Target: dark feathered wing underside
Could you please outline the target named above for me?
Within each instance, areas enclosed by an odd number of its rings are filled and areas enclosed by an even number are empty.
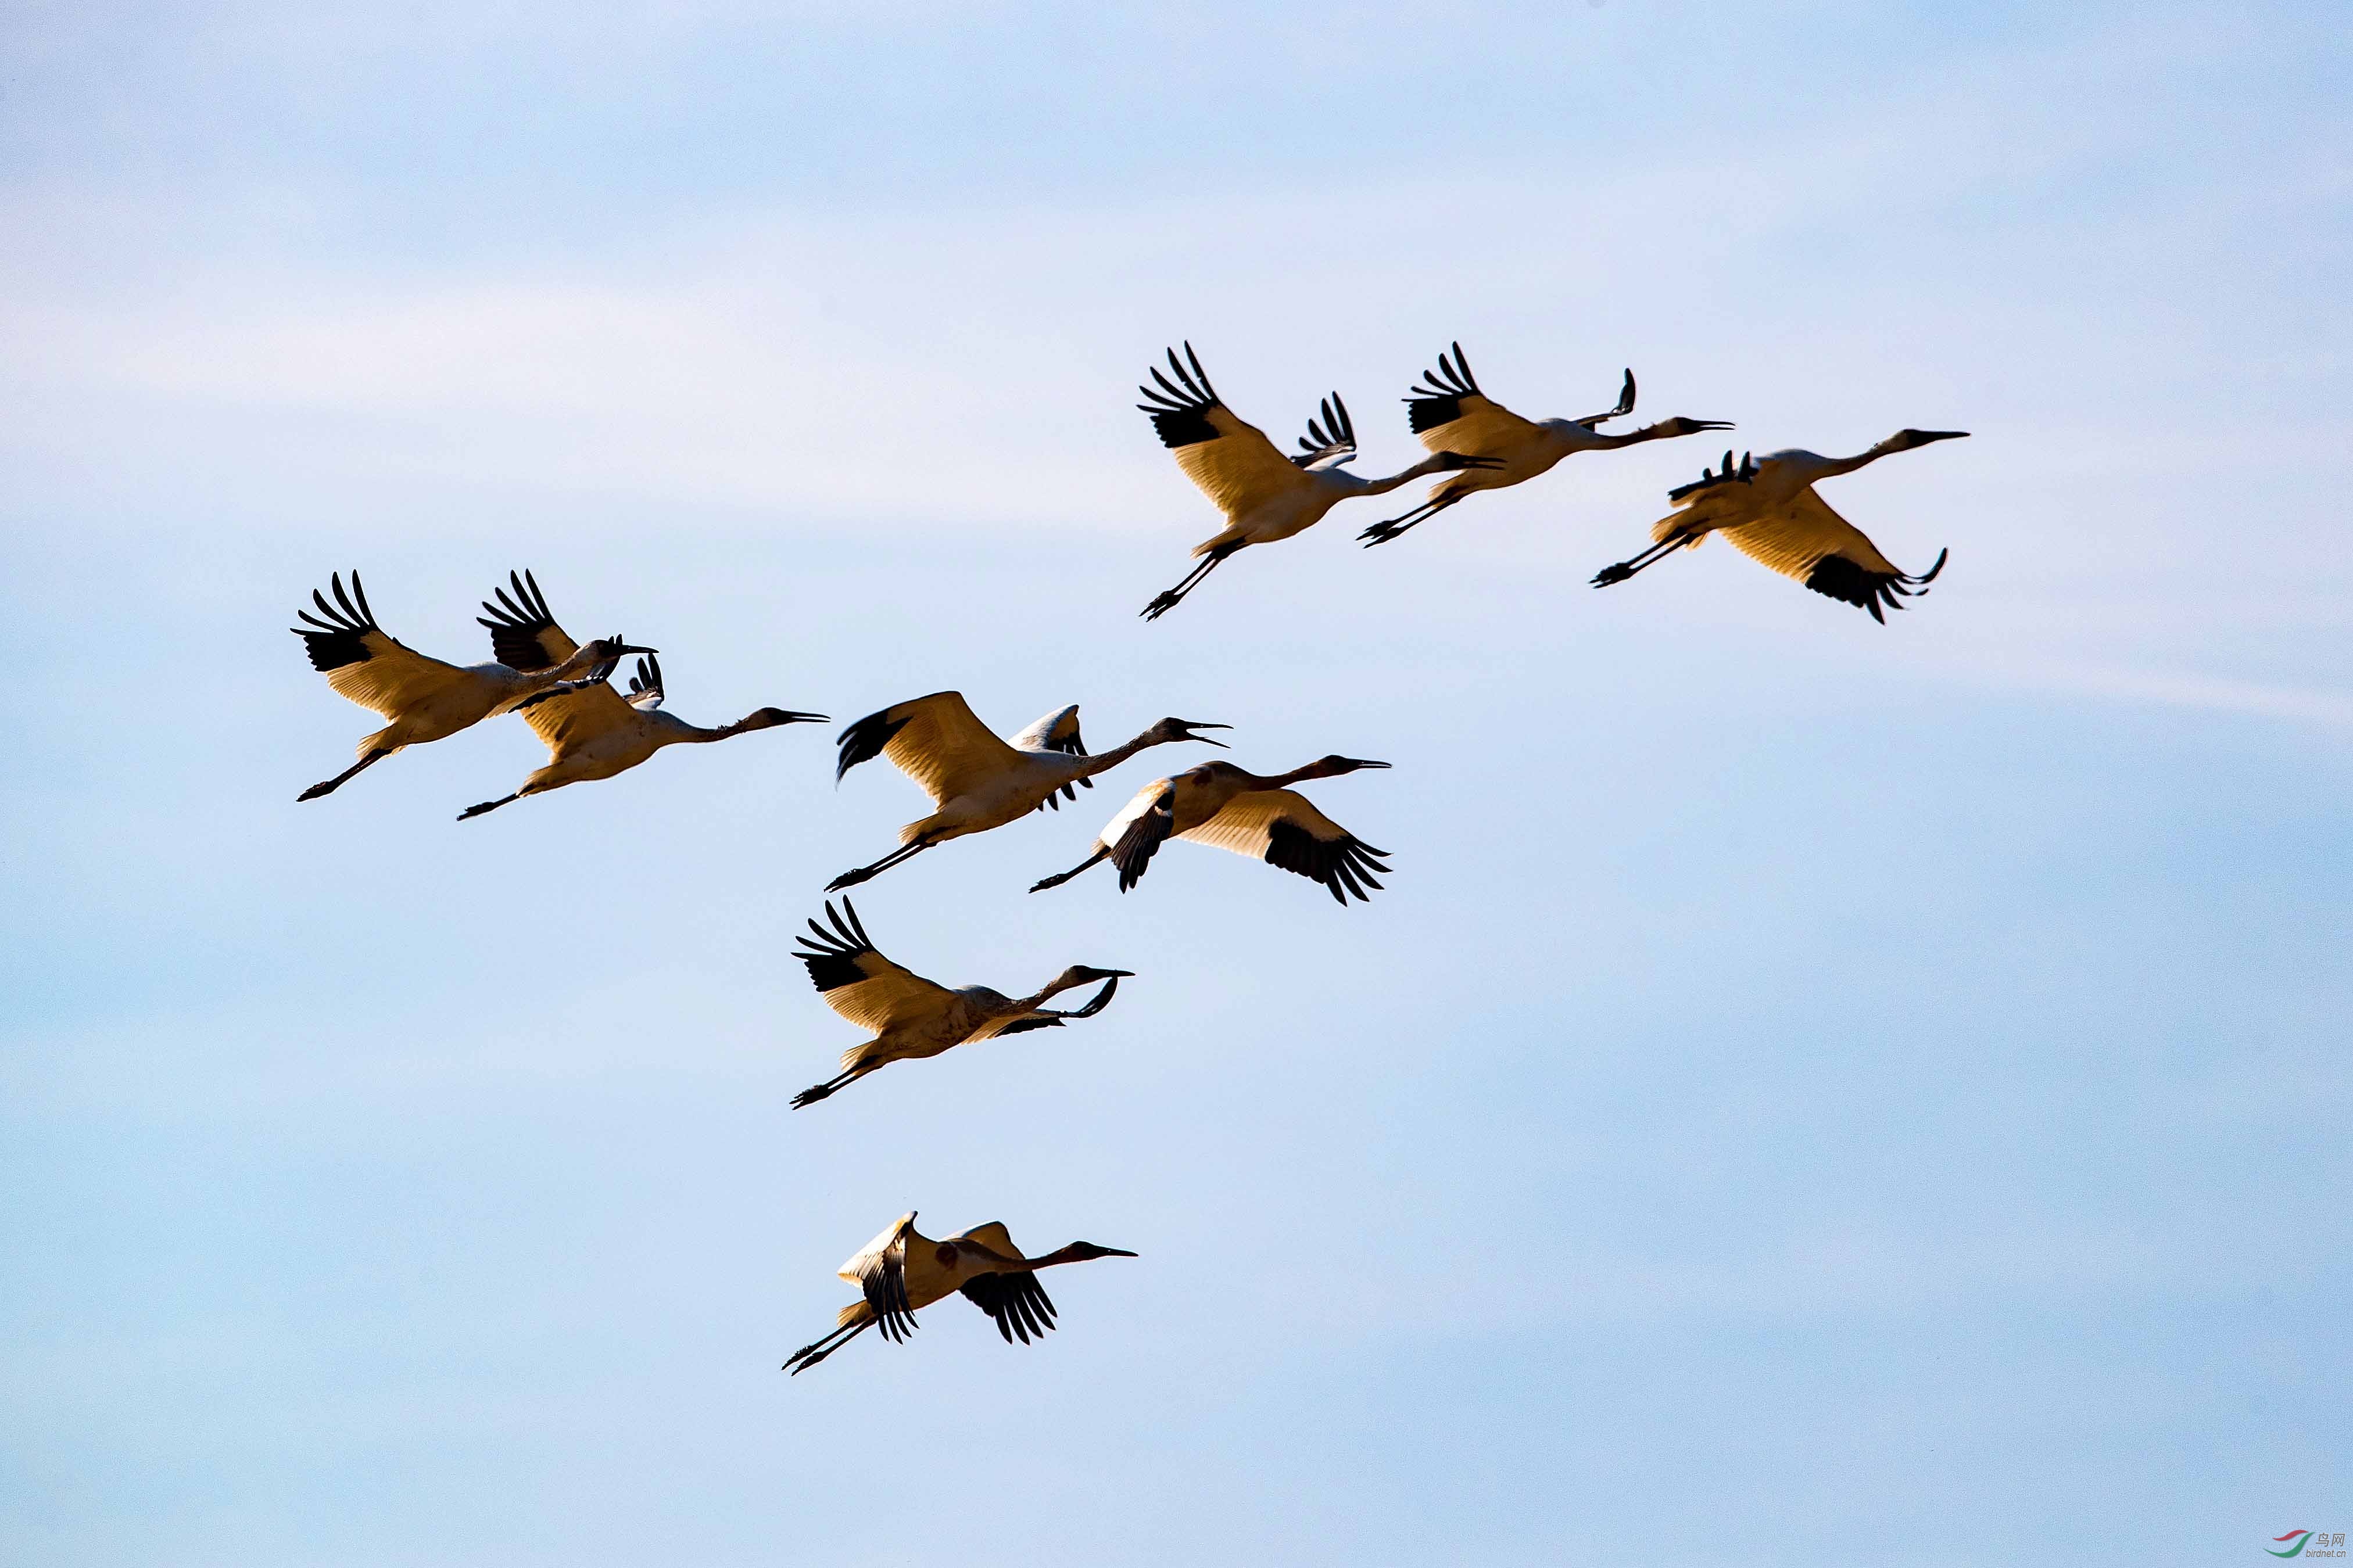
[[[912,721],[912,716],[892,718],[889,709],[863,718],[846,728],[839,737],[838,782],[851,767],[881,755],[892,739]]]
[[[1124,893],[1137,884],[1159,847],[1174,832],[1176,791],[1173,785],[1164,788],[1148,808],[1130,823],[1106,855],[1117,869],[1120,888]]]
[[[324,595],[314,588],[313,600],[322,615],[298,610],[298,617],[316,629],[290,628],[305,640],[307,654],[315,670],[323,674],[372,658],[364,640],[367,633],[381,631],[368,607],[359,574],[353,570],[350,594],[346,594],[339,572],[331,578],[336,603],[331,606]]]
[[[510,588],[494,589],[497,603],[482,601],[483,615],[476,619],[491,632],[494,658],[510,668],[527,672],[550,668],[576,651],[576,645],[555,623],[533,574],[510,573]],[[609,667],[598,670],[589,679],[601,680],[611,672]]]
[[[1426,372],[1422,381],[1412,387],[1408,401],[1409,429],[1416,435],[1453,422],[1461,416],[1461,398],[1483,395],[1472,374],[1458,342],[1451,344],[1451,361],[1447,353],[1441,353],[1436,370]]]
[[[1369,847],[1353,836],[1326,840],[1291,822],[1278,820],[1269,825],[1269,840],[1263,858],[1267,863],[1310,879],[1324,886],[1344,906],[1351,894],[1368,902],[1367,888],[1377,889],[1381,887],[1373,873],[1386,874],[1389,869],[1378,858],[1389,852]]]
[[[1209,411],[1222,405],[1188,342],[1184,344],[1185,362],[1180,362],[1174,348],[1166,352],[1170,368],[1176,379],[1173,382],[1155,366],[1149,372],[1157,388],[1139,386],[1139,392],[1147,401],[1136,406],[1147,414],[1166,447],[1177,448],[1218,439],[1219,433],[1208,417]]]
[[[792,955],[804,963],[817,989],[822,993],[854,984],[871,976],[860,961],[868,955],[880,956],[863,928],[853,906],[844,900],[844,912],[837,912],[829,900],[825,910],[833,929],[828,930],[813,919],[808,922],[810,933],[797,939],[801,944]]]
[[[996,1323],[1006,1342],[1028,1343],[1055,1327],[1056,1310],[1034,1273],[981,1275],[963,1285],[960,1292],[987,1313]]]
[[[1884,624],[1883,609],[1904,609],[1901,599],[1921,591],[1940,574],[1949,553],[1941,550],[1935,564],[1922,574],[1874,572],[1838,555],[1827,555],[1816,563],[1803,584],[1814,592],[1866,610],[1877,620]]]

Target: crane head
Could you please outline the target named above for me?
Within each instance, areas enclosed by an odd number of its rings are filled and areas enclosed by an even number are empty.
[[[1223,748],[1227,743],[1193,731],[1200,730],[1230,730],[1230,725],[1187,721],[1173,717],[1166,717],[1152,727],[1151,737],[1155,743],[1182,741],[1198,741]]]
[[[1890,449],[1898,450],[1909,449],[1938,441],[1968,437],[1969,432],[1955,431],[1924,430],[1908,427],[1898,432],[1889,441]]]
[[[1070,1260],[1089,1260],[1109,1257],[1134,1258],[1140,1255],[1131,1250],[1104,1247],[1083,1241],[1077,1241],[1061,1250]]]
[[[748,729],[776,727],[796,723],[825,722],[829,721],[827,715],[782,710],[775,707],[765,707],[756,710],[739,724],[739,728]]]

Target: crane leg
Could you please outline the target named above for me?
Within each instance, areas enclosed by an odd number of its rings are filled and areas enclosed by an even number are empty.
[[[1093,854],[1076,867],[1068,871],[1046,878],[1032,885],[1029,891],[1034,892],[1060,885],[1074,878],[1107,858],[1108,850],[1098,848]]]
[[[827,885],[826,891],[836,891],[864,882],[878,874],[931,847],[929,843],[920,841],[902,847],[873,863],[843,874]]]
[[[843,1329],[839,1329],[794,1353],[782,1367],[794,1376],[818,1363],[872,1324],[871,1321]]]
[[[497,800],[480,803],[470,807],[459,815],[457,820],[462,821],[489,812],[520,798],[521,791]]]
[[[1141,614],[1147,620],[1155,619],[1177,605],[1219,563],[1244,546],[1239,543],[1221,546],[1209,552],[1202,563],[1175,586],[1155,597]]]
[[[366,768],[392,753],[392,749],[380,747],[370,752],[351,768],[331,779],[315,784],[302,792],[298,797],[298,801],[308,801],[329,794]]]
[[[1635,558],[1606,567],[1592,579],[1590,585],[1597,587],[1611,585],[1627,580],[1692,541],[1692,536],[1677,534],[1656,543]]]
[[[828,1098],[839,1089],[875,1068],[869,1065],[847,1069],[834,1078],[814,1086],[795,1096],[790,1103],[792,1108],[799,1109]]]
[[[1366,548],[1393,540],[1454,504],[1461,498],[1453,497],[1428,501],[1396,519],[1377,522],[1358,535]]]

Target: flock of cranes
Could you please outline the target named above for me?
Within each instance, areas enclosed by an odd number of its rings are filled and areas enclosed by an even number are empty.
[[[508,795],[464,809],[460,821],[568,784],[610,779],[672,744],[712,742],[765,729],[827,721],[826,714],[768,707],[712,729],[669,714],[658,650],[613,636],[578,644],[557,624],[533,575],[516,572],[481,605],[492,661],[461,666],[419,654],[382,631],[355,570],[347,589],[338,572],[292,629],[333,689],[387,721],[360,742],[354,765],[299,795],[315,800],[406,747],[442,740],[493,717],[518,713],[547,747],[550,759]],[[1157,620],[1240,550],[1300,534],[1345,500],[1387,494],[1426,476],[1443,475],[1417,506],[1361,531],[1366,547],[1391,542],[1481,491],[1526,483],[1573,455],[1732,427],[1724,421],[1679,416],[1616,435],[1598,427],[1632,413],[1638,387],[1630,369],[1613,407],[1581,418],[1525,419],[1487,398],[1456,342],[1406,397],[1409,426],[1431,456],[1383,479],[1346,472],[1356,453],[1354,421],[1337,391],[1324,399],[1293,455],[1229,410],[1188,342],[1152,371],[1140,407],[1184,471],[1223,513],[1227,526],[1194,548],[1198,565],[1142,611]],[[934,811],[902,828],[895,850],[834,878],[827,893],[855,887],[934,847],[1060,805],[1141,751],[1178,742],[1226,745],[1204,732],[1229,726],[1166,717],[1102,753],[1086,750],[1074,704],[1000,739],[954,690],[898,701],[840,731],[835,778],[880,755],[924,789]],[[1906,428],[1848,459],[1793,449],[1723,460],[1668,495],[1672,510],[1650,528],[1651,548],[1596,574],[1593,586],[1617,585],[1720,532],[1741,552],[1815,592],[1883,617],[1938,577],[1947,553],[1922,574],[1905,573],[1815,493],[1818,482],[1963,432]],[[1145,784],[1098,834],[1083,861],[1031,885],[1032,893],[1057,887],[1109,860],[1122,893],[1134,889],[1168,838],[1218,846],[1314,881],[1343,906],[1381,889],[1387,855],[1339,826],[1293,786],[1390,764],[1333,754],[1281,773],[1259,774],[1216,758]],[[794,954],[828,1005],[871,1037],[841,1053],[838,1073],[793,1097],[795,1110],[816,1104],[891,1063],[934,1057],[961,1045],[1096,1016],[1132,972],[1074,963],[1035,991],[1014,997],[983,985],[952,989],[916,974],[879,952],[848,899],[812,921]],[[827,1335],[793,1353],[784,1366],[797,1375],[870,1328],[902,1343],[923,1307],[960,1293],[989,1315],[1007,1342],[1026,1343],[1054,1327],[1055,1309],[1035,1276],[1048,1267],[1134,1253],[1081,1241],[1031,1258],[994,1222],[937,1242],[916,1234],[911,1210],[839,1269],[860,1292]],[[1100,983],[1102,988],[1075,1010],[1047,1006],[1057,995]],[[631,655],[638,660],[625,694],[612,679]]]

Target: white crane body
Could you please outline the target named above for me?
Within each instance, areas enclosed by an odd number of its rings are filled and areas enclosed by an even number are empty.
[[[797,1376],[870,1328],[878,1328],[886,1342],[902,1343],[916,1327],[914,1313],[952,1295],[961,1294],[991,1317],[1005,1342],[1028,1344],[1056,1328],[1056,1310],[1035,1276],[1045,1268],[1111,1257],[1135,1257],[1135,1252],[1079,1241],[1033,1259],[1020,1253],[1003,1223],[992,1222],[937,1242],[914,1231],[915,1211],[909,1211],[839,1267],[838,1277],[860,1287],[861,1298],[839,1310],[835,1330],[790,1356],[783,1368]]]
[[[595,671],[591,679],[554,687],[521,704],[520,712],[550,752],[550,761],[532,773],[513,794],[480,804],[459,815],[461,821],[523,798],[574,784],[608,779],[640,764],[666,746],[715,742],[744,733],[795,723],[822,721],[827,716],[764,707],[741,721],[713,729],[694,725],[661,709],[665,689],[659,659],[641,658],[626,698],[611,684],[608,668]],[[537,638],[561,647],[570,642],[560,627],[549,620],[533,629]]]
[[[1603,569],[1592,581],[1597,588],[1620,584],[1679,550],[1697,547],[1711,533],[1721,532],[1743,553],[1815,592],[1863,609],[1883,625],[1886,608],[1903,608],[1903,599],[1926,592],[1942,571],[1949,552],[1942,551],[1926,573],[1910,574],[1894,565],[1866,535],[1829,506],[1813,488],[1822,479],[1854,471],[1890,455],[1968,433],[1905,428],[1852,458],[1833,458],[1796,447],[1769,453],[1761,460],[1747,455],[1736,468],[1729,449],[1724,454],[1722,473],[1706,468],[1699,480],[1669,492],[1675,510],[1651,525],[1651,549]]]
[[[1066,1019],[1091,1017],[1107,1005],[1128,972],[1072,965],[1032,994],[1016,998],[982,985],[951,989],[914,974],[879,952],[866,934],[854,908],[845,899],[841,913],[826,905],[831,930],[813,920],[796,953],[828,1005],[847,1020],[872,1032],[871,1038],[843,1052],[837,1076],[796,1096],[792,1106],[801,1109],[893,1062],[935,1057],[961,1044],[1062,1025]],[[1054,995],[1101,980],[1103,989],[1079,1010],[1062,1011],[1044,1006]]]
[[[1618,402],[1611,409],[1580,418],[1526,419],[1488,398],[1480,388],[1457,342],[1407,397],[1409,428],[1431,451],[1451,451],[1484,460],[1484,464],[1451,476],[1432,487],[1422,503],[1402,516],[1371,525],[1358,537],[1368,546],[1388,542],[1479,491],[1507,488],[1541,476],[1569,456],[1732,426],[1725,422],[1679,416],[1620,434],[1603,434],[1599,425],[1631,413],[1638,395],[1633,373],[1627,369]]]
[[[1308,878],[1324,886],[1344,907],[1351,894],[1361,900],[1382,887],[1375,874],[1388,874],[1384,850],[1367,845],[1333,821],[1289,785],[1366,769],[1387,769],[1387,763],[1333,755],[1280,775],[1256,775],[1229,763],[1216,760],[1145,785],[1098,835],[1089,858],[1071,869],[1032,884],[1032,892],[1060,885],[1105,859],[1116,867],[1123,893],[1137,884],[1162,843],[1174,837],[1221,847]]]
[[[1083,746],[1074,704],[1050,713],[1008,741],[987,731],[957,691],[944,691],[902,702],[861,719],[840,733],[837,781],[860,763],[881,754],[913,779],[932,796],[935,810],[899,829],[900,849],[830,882],[827,891],[845,889],[936,844],[1004,826],[1042,807],[1075,798],[1076,789],[1147,747],[1182,740],[1223,744],[1194,731],[1227,727],[1166,717],[1123,745],[1091,756]]]
[[[1187,342],[1182,362],[1172,348],[1166,356],[1175,379],[1155,368],[1150,372],[1158,388],[1138,387],[1147,401],[1139,405],[1182,469],[1227,518],[1227,527],[1194,547],[1191,554],[1204,563],[1176,585],[1155,597],[1142,613],[1152,620],[1181,602],[1218,564],[1245,547],[1289,539],[1313,526],[1342,500],[1387,493],[1430,473],[1494,467],[1494,459],[1444,450],[1388,478],[1366,479],[1345,469],[1357,454],[1352,422],[1336,391],[1324,400],[1295,455],[1286,456],[1260,429],[1240,419],[1221,402]]]
[[[311,663],[339,694],[392,721],[359,743],[355,766],[303,792],[298,799],[310,800],[332,792],[358,773],[408,746],[444,739],[492,717],[519,709],[536,696],[631,652],[652,653],[614,637],[577,646],[566,639],[559,654],[460,667],[421,655],[385,633],[374,619],[357,571],[347,594],[338,573],[331,578],[335,605],[314,588],[312,598],[320,613],[297,612],[309,627],[289,628],[304,639]],[[492,626],[494,652],[503,653],[497,624]]]

